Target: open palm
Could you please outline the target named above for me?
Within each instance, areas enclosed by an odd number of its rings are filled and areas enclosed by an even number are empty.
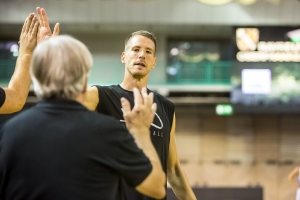
[[[36,11],[37,10],[39,17],[39,23],[40,23],[37,36],[37,44],[38,44],[43,41],[49,39],[50,37],[59,35],[59,25],[57,22],[56,24],[53,31],[53,33],[52,35],[52,31],[51,31],[47,15],[45,9],[38,7],[37,7]]]

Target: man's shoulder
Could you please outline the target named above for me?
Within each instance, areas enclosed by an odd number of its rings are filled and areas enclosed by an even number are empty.
[[[13,128],[22,124],[28,124],[28,126],[30,126],[29,122],[39,118],[40,117],[33,113],[35,113],[35,106],[33,107],[23,111],[21,111],[17,114],[4,123],[4,125],[2,126],[9,127],[13,127]]]
[[[108,140],[114,140],[116,141],[121,140],[128,137],[132,137],[124,125],[119,121],[115,118],[111,116],[100,113],[93,112],[90,117],[88,123],[90,128],[89,128],[91,132],[97,132],[101,131],[103,133],[98,135],[100,136],[101,134],[101,137],[106,138]]]
[[[103,125],[103,123],[105,124],[109,123],[107,124],[118,122],[114,117],[100,113],[93,111],[88,111],[87,116],[88,114],[88,118],[93,119],[94,122],[95,120],[96,124],[100,124],[99,122],[100,120]]]
[[[170,105],[168,106],[174,107],[174,106],[173,102],[172,102],[164,96],[155,91],[153,91],[149,90],[154,93],[155,98],[160,99],[158,100],[165,104]]]
[[[99,90],[108,90],[117,89],[118,87],[118,85],[93,85],[92,88],[94,86],[95,87]]]
[[[104,85],[106,86],[100,85],[94,85],[94,86],[96,89],[98,93],[98,95],[104,97],[102,96],[110,95],[114,93],[115,94],[121,93],[122,91],[119,86],[120,85]]]

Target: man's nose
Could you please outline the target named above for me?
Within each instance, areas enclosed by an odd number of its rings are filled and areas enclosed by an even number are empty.
[[[139,53],[139,58],[145,58],[145,51],[141,50]]]

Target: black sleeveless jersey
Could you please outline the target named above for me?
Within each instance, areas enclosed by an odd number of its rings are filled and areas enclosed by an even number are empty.
[[[6,97],[4,89],[0,87],[0,108],[1,108],[5,101],[5,97]]]
[[[156,111],[153,123],[151,124],[150,131],[151,139],[160,159],[164,171],[167,172],[167,164],[169,148],[170,137],[170,133],[172,126],[174,111],[174,104],[161,95],[148,89],[148,93],[153,92],[154,94],[154,101],[157,105],[157,111]],[[109,86],[96,86],[98,90],[99,98],[99,103],[97,106],[96,110],[101,113],[113,116],[118,120],[125,125],[120,98],[125,97],[130,103],[132,109],[134,105],[134,101],[133,92],[125,90],[119,85],[113,85]],[[124,187],[122,186],[124,194],[126,200],[149,200],[153,199],[139,193],[133,188],[129,188],[124,181]]]

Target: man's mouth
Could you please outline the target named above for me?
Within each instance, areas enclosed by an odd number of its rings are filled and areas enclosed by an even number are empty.
[[[138,62],[140,63],[136,63],[133,65],[137,65],[145,67],[146,66],[145,63],[142,63]]]

